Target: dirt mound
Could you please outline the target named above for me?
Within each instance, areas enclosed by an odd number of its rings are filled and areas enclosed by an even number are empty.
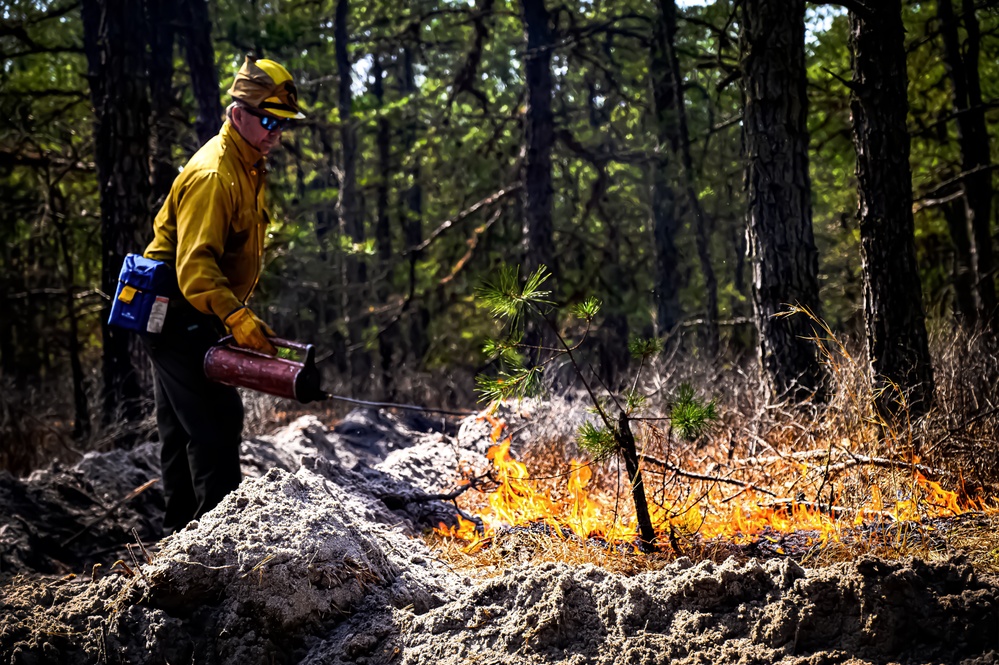
[[[993,583],[978,579],[968,566],[957,563],[928,564],[917,561],[894,563],[870,558],[819,570],[806,570],[789,561],[705,563],[694,565],[683,559],[660,571],[628,578],[589,566],[577,567],[555,564],[517,568],[493,580],[468,589],[461,598],[420,615],[399,611],[348,623],[309,653],[303,664],[378,662],[377,654],[399,653],[398,663],[453,665],[461,663],[682,663],[697,664],[914,663],[996,663],[999,644],[999,591]]]
[[[127,557],[123,546],[133,541],[132,528],[147,542],[159,540],[164,501],[159,483],[159,445],[149,441],[132,450],[89,453],[73,466],[58,464],[21,479],[0,471],[0,581],[19,573],[62,574],[89,571],[93,564]],[[397,513],[387,522],[402,525],[408,533],[418,533],[424,528],[452,518],[453,512],[440,504],[418,500],[422,494],[454,488],[459,463],[485,465],[486,459],[471,452],[465,453],[444,432],[451,426],[419,417],[380,415],[367,409],[353,412],[332,430],[313,416],[304,416],[267,436],[244,441],[240,456],[245,477],[260,477],[273,468],[295,472],[306,458],[334,462],[323,467],[337,484],[361,495],[379,498]]]
[[[295,475],[276,468],[261,478],[247,480],[204,518],[165,540],[151,563],[142,565],[133,577],[114,575],[95,582],[79,578],[49,584],[44,590],[23,576],[7,589],[0,626],[0,653],[8,654],[10,663],[53,662],[80,663],[113,662],[205,662],[222,663],[295,662],[292,655],[303,650],[306,637],[323,633],[356,612],[362,601],[373,595],[391,606],[427,609],[453,598],[458,578],[434,560],[423,543],[385,525],[393,520],[387,508],[376,499],[349,493],[313,469],[301,468]]]
[[[81,565],[95,563],[120,548],[122,543],[132,541],[130,530],[135,527],[146,539],[159,532],[164,506],[162,493],[156,481],[159,476],[158,448],[155,444],[146,443],[130,451],[117,450],[103,453],[88,453],[78,464],[67,468],[59,463],[23,479],[0,471],[0,580],[16,572],[34,572],[60,574],[71,572]],[[135,489],[147,488],[131,497]]]

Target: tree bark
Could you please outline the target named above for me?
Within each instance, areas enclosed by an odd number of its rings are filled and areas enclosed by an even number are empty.
[[[667,141],[679,159],[686,202],[694,214],[695,241],[701,273],[704,280],[705,320],[702,337],[702,343],[708,358],[717,357],[719,346],[717,280],[711,260],[709,244],[710,238],[709,222],[696,192],[690,139],[686,116],[682,75],[675,47],[676,27],[676,0],[659,0],[657,21],[654,26],[652,68],[651,76],[653,81],[657,131],[659,135],[660,150]],[[668,224],[660,233],[656,219],[657,238],[663,237],[670,231]],[[673,204],[671,191],[662,198],[667,207]],[[657,281],[663,283],[676,275],[657,276]],[[673,209],[673,235],[678,226]],[[659,171],[658,176],[661,185],[666,173]],[[657,256],[657,267],[666,263]]]
[[[971,257],[975,278],[979,313],[969,323],[975,324],[977,319],[997,329],[995,278],[991,273],[994,267],[991,227],[991,205],[993,196],[990,149],[990,140],[982,98],[979,65],[981,35],[973,1],[962,0],[963,20],[967,36],[963,49],[959,37],[959,21],[954,14],[952,0],[938,0],[938,13],[945,50],[944,63],[953,85],[958,141],[961,152],[961,169],[971,174],[964,177],[963,186],[967,225],[972,231]],[[955,244],[964,239],[955,239]]]
[[[979,319],[980,306],[975,285],[975,271],[972,256],[971,239],[969,232],[965,201],[952,201],[943,206],[943,215],[947,223],[954,248],[954,260],[952,270],[955,295],[954,310],[956,318],[962,323],[972,328],[976,325]]]
[[[745,0],[743,12],[743,77],[745,89],[744,127],[747,154],[748,220],[749,255],[752,263],[754,312],[759,333],[759,356],[769,400],[791,399],[797,401],[823,392],[823,373],[814,343],[807,338],[814,336],[812,321],[806,315],[778,316],[789,305],[801,305],[819,316],[817,253],[813,237],[808,156],[807,107],[804,42],[804,0]]]
[[[179,8],[184,24],[182,32],[186,53],[186,58],[190,71],[192,89],[198,108],[198,113],[195,126],[199,140],[202,145],[218,133],[223,120],[223,111],[219,91],[219,81],[211,32],[211,20],[207,0],[182,0]]]
[[[417,89],[412,48],[404,47],[402,55],[401,93],[411,98],[403,135],[402,146],[403,154],[413,156],[408,175],[409,185],[403,193],[402,229],[406,248],[414,248],[423,242],[423,204],[422,171],[419,155],[414,153],[413,149],[416,142],[419,122],[417,113],[412,109],[416,102]],[[430,318],[426,302],[416,298],[417,285],[416,266],[421,256],[421,252],[409,251],[408,294],[405,307],[410,310],[409,347],[411,357],[419,365],[429,349],[427,334]]]
[[[668,42],[675,34],[676,13],[675,2],[664,0],[659,3],[659,12],[654,28],[650,59],[650,77],[657,145],[655,156],[651,164],[652,178],[651,201],[656,270],[654,276],[657,322],[660,334],[669,335],[677,329],[683,318],[680,296],[681,283],[679,266],[680,260],[677,244],[680,228],[678,209],[673,183],[675,179],[675,170],[670,168],[670,156],[675,155],[678,148],[678,98],[681,93],[677,89]]]
[[[376,249],[379,262],[377,290],[378,303],[384,303],[389,297],[389,285],[392,250],[392,238],[389,211],[389,186],[392,173],[391,154],[391,133],[388,119],[382,115],[377,120],[376,141],[379,177],[376,187],[376,222],[375,235]],[[379,333],[378,340],[383,390],[390,397],[394,396],[394,369],[393,356],[397,334],[397,326],[393,325]],[[373,61],[372,74],[373,79],[372,92],[380,108],[385,106],[384,71],[380,55],[376,54]]]
[[[525,76],[527,92],[527,108],[524,120],[523,178],[524,218],[524,230],[523,234],[525,250],[524,275],[532,274],[540,265],[546,265],[554,276],[549,285],[557,284],[557,269],[554,249],[552,208],[553,204],[552,150],[554,143],[554,119],[552,110],[553,82],[551,63],[555,37],[551,17],[545,6],[545,0],[519,0],[527,45],[525,56]]]
[[[95,160],[98,171],[101,212],[102,286],[106,294],[114,292],[125,253],[142,249],[141,238],[150,227],[149,194],[149,120],[150,108],[145,67],[144,15],[142,3],[125,0],[84,0],[82,4],[85,49],[88,62],[88,74],[95,113]],[[107,303],[102,318],[103,356],[102,360],[104,424],[137,420],[140,416],[140,387],[130,351],[130,334],[106,325],[111,303]]]
[[[338,77],[338,95],[337,102],[340,119],[340,135],[342,147],[341,181],[338,194],[337,211],[341,235],[354,247],[361,247],[365,240],[363,212],[360,203],[357,181],[357,156],[358,150],[357,131],[352,115],[353,94],[351,89],[352,72],[348,48],[349,41],[348,20],[350,9],[350,0],[337,0],[334,22],[334,48]],[[350,345],[349,350],[351,375],[356,379],[363,379],[369,372],[369,358],[360,346],[363,342],[363,324],[359,315],[362,308],[349,306],[351,297],[362,293],[363,287],[367,280],[367,266],[357,253],[350,249],[344,259],[343,287],[341,291],[341,309],[347,324]]]
[[[85,374],[81,357],[81,346],[79,340],[79,325],[74,289],[75,261],[66,226],[65,201],[57,185],[50,186],[49,196],[53,211],[52,222],[55,228],[66,275],[64,282],[66,314],[68,318],[67,347],[70,362],[74,401],[74,423],[72,435],[75,440],[85,439],[91,432],[90,415],[85,383]]]
[[[615,436],[624,460],[629,479],[636,512],[636,520],[640,533],[641,547],[644,552],[653,552],[656,548],[656,536],[649,511],[642,473],[640,469],[638,451],[633,433],[630,427],[630,421],[626,413],[621,412],[615,432]]]
[[[906,125],[908,107],[906,59],[900,0],[886,0],[868,4],[864,15],[850,11],[850,41],[853,64],[851,106],[859,192],[859,218],[864,282],[867,347],[877,408],[885,419],[909,414],[915,416],[925,414],[932,402],[934,386],[914,241],[909,136]]]
[[[149,41],[148,65],[151,108],[152,141],[151,178],[153,209],[158,209],[168,194],[177,172],[173,164],[172,149],[176,141],[176,133],[171,111],[174,105],[172,81],[174,69],[174,42],[175,38],[174,15],[175,9],[173,0],[146,0]]]

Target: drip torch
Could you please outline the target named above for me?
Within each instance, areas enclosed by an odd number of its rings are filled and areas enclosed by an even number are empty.
[[[314,346],[280,338],[270,337],[271,344],[280,349],[295,350],[302,359],[298,360],[277,356],[270,356],[247,348],[236,346],[232,336],[225,336],[206,352],[203,371],[210,380],[227,385],[245,388],[305,403],[331,399],[368,407],[401,409],[461,416],[474,415],[474,411],[440,409],[397,403],[368,401],[331,394],[320,388],[321,376],[316,364]]]
[[[234,345],[231,335],[222,339],[206,353],[204,361],[204,372],[210,380],[227,385],[245,388],[306,403],[327,399],[331,396],[320,388],[320,373],[316,366],[314,346],[280,338],[269,338],[275,347],[291,350],[299,353],[301,360],[268,355]]]

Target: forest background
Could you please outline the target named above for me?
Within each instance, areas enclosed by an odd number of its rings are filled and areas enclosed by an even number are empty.
[[[289,132],[268,165],[272,221],[254,309],[284,337],[316,343],[330,380],[352,396],[470,406],[476,399],[472,378],[493,366],[481,347],[498,326],[474,291],[502,265],[549,266],[555,301],[568,306],[594,296],[603,303],[589,347],[594,369],[609,386],[626,376],[630,338],[664,336],[679,355],[717,368],[761,372],[772,397],[815,392],[805,367],[780,368],[801,337],[792,324],[771,336],[772,313],[795,302],[813,310],[838,337],[867,347],[878,373],[872,330],[878,299],[865,296],[877,247],[889,273],[904,276],[889,260],[915,256],[915,299],[884,318],[910,356],[922,353],[908,331],[939,340],[990,329],[995,312],[996,120],[999,115],[999,3],[994,0],[812,4],[758,0],[678,3],[668,0],[414,0],[404,3],[381,0],[178,0],[16,0],[0,3],[0,230],[0,467],[24,473],[59,448],[104,447],[125,441],[129,423],[147,422],[152,398],[149,369],[134,341],[102,324],[123,254],[144,248],[155,212],[182,164],[217,131],[231,78],[247,53],[278,60],[294,73],[308,119]],[[873,109],[901,111],[911,159],[897,145],[868,153],[868,176],[857,161],[857,145],[869,148],[855,121]],[[870,183],[870,158],[884,153],[912,171],[901,203]],[[863,44],[891,44],[896,21],[904,25],[903,68],[886,53],[867,58],[879,72],[862,71]],[[876,74],[905,91],[901,98],[864,107],[862,78]],[[785,180],[774,191],[756,177],[775,161]],[[780,264],[800,260],[788,280],[755,267]],[[892,232],[868,247],[865,226]],[[769,288],[767,280],[804,285],[799,292]],[[871,208],[894,207],[871,226]],[[759,116],[760,109],[784,114],[777,123]],[[562,328],[570,339],[580,331],[567,319]]]

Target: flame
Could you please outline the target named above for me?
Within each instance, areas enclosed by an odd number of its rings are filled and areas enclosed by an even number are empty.
[[[999,504],[964,497],[916,471],[906,495],[889,502],[877,485],[871,485],[869,497],[860,509],[821,509],[813,504],[759,496],[748,487],[734,497],[723,498],[716,489],[687,502],[661,497],[648,506],[660,542],[667,541],[677,533],[706,540],[721,539],[740,545],[764,539],[779,545],[784,535],[797,532],[810,534],[804,539],[807,545],[841,541],[845,533],[870,521],[919,522],[935,517],[959,515],[972,511],[998,512]],[[496,489],[487,494],[485,504],[475,517],[479,524],[460,515],[455,526],[439,525],[435,533],[461,544],[462,552],[473,554],[489,544],[500,529],[544,524],[555,537],[567,537],[571,534],[582,540],[592,539],[638,547],[638,534],[629,501],[605,501],[589,489],[593,474],[590,465],[577,460],[571,461],[564,493],[557,500],[536,486],[528,467],[510,455],[511,437],[502,438],[505,424],[489,416],[482,416],[492,427],[491,438],[496,443],[487,454],[493,465]],[[800,464],[794,466],[803,476],[808,470],[806,465]]]

